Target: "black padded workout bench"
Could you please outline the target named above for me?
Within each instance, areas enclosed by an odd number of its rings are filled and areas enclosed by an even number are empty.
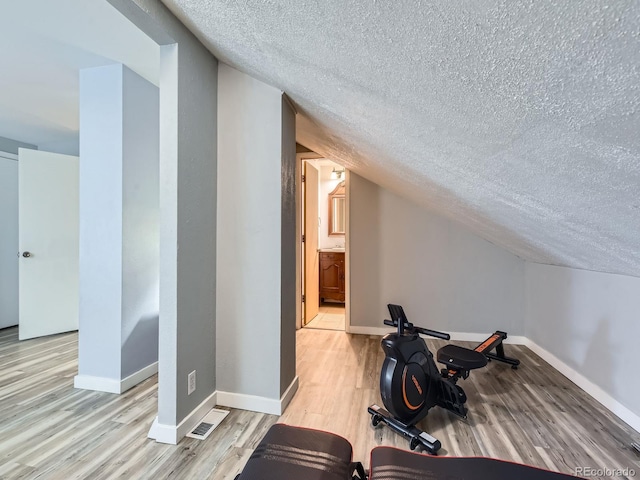
[[[234,480],[366,480],[450,480],[567,480],[579,478],[538,468],[496,459],[477,457],[438,457],[415,453],[390,447],[377,447],[372,450],[368,477],[361,464],[352,460],[352,447],[348,440],[331,433],[280,424],[272,426],[254,452],[242,472]]]

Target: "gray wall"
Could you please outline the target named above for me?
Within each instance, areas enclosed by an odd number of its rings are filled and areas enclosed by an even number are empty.
[[[524,262],[515,256],[470,233],[465,229],[389,192],[352,172],[348,184],[350,226],[348,234],[350,267],[351,321],[352,326],[383,327],[382,320],[388,317],[386,303],[397,303],[403,305],[409,319],[421,326],[453,332],[486,333],[501,329],[515,335],[524,334]]]
[[[297,269],[295,252],[296,248],[296,200],[295,189],[296,173],[295,113],[283,95],[282,100],[282,133],[281,202],[282,207],[281,216],[281,311],[280,346],[280,395],[284,393],[294,379],[296,371],[296,310],[297,306],[296,289],[296,273]]]
[[[41,150],[49,152],[75,156],[79,156],[79,132],[75,138],[69,140],[55,141],[50,142],[40,143],[38,147]]]
[[[159,89],[129,69],[124,67],[123,74],[123,156],[122,267],[122,317],[121,334],[122,354],[121,376],[125,378],[158,360],[159,280]]]
[[[16,155],[18,154],[18,149],[21,148],[38,149],[38,147],[34,145],[21,142],[4,137],[0,137],[0,151],[10,153]]]
[[[217,374],[219,391],[278,400],[286,380],[280,372],[290,376],[290,366],[281,365],[282,359],[291,360],[295,345],[281,345],[282,341],[291,342],[295,329],[295,306],[286,290],[292,289],[295,295],[295,278],[291,278],[291,268],[295,267],[295,244],[289,240],[295,224],[295,207],[292,186],[295,154],[289,145],[294,132],[283,132],[283,124],[293,129],[291,113],[284,109],[287,118],[283,118],[282,92],[221,63],[219,68],[218,227],[218,273],[217,337],[218,357]],[[292,333],[282,332],[286,322]],[[283,253],[291,257],[283,261]],[[289,250],[285,253],[283,239]],[[290,305],[291,311],[282,311]]]
[[[175,426],[216,390],[215,312],[216,286],[215,279],[216,265],[217,73],[217,61],[179,20],[158,0],[108,0],[161,46],[160,114],[160,313],[158,420],[159,424]],[[187,376],[192,370],[197,370],[197,389],[192,395],[187,395]]]
[[[159,201],[159,124],[159,89],[122,65],[111,65],[84,70],[80,72],[81,151],[80,172],[80,303],[79,374],[110,379],[118,381],[158,361]]]
[[[526,336],[588,379],[634,413],[640,416],[640,377],[636,374],[638,343],[640,336],[640,324],[638,317],[640,310],[640,278],[537,264],[526,262]]]

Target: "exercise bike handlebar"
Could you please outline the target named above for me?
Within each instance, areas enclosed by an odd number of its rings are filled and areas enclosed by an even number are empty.
[[[446,340],[450,340],[450,335],[446,333],[436,331],[420,327],[416,327],[412,324],[406,321],[402,330],[406,330],[412,333],[417,333],[434,337]],[[389,326],[398,327],[398,321],[384,320],[383,323]]]
[[[414,327],[414,330],[418,333],[446,340],[450,340],[450,335],[446,333],[436,331],[419,327]]]

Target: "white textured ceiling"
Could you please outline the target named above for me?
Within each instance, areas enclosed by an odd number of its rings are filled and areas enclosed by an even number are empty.
[[[472,231],[528,260],[640,276],[640,2],[635,0],[587,1],[514,1],[462,0],[458,1],[294,0],[235,1],[217,0],[163,0],[201,39],[219,59],[286,92],[299,107],[298,141],[377,183],[469,227]]]
[[[3,21],[0,31],[0,136],[41,146],[77,142],[79,125],[78,108],[79,69],[121,62],[157,85],[159,77],[159,47],[141,32],[105,0],[0,0],[0,17]]]

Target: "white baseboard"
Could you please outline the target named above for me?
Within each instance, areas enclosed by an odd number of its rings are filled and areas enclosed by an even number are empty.
[[[392,327],[380,327],[362,326],[358,326],[350,325],[348,333],[352,334],[367,335],[383,336],[396,330]]]
[[[356,334],[381,336],[397,331],[391,327],[351,326],[349,333]],[[493,332],[481,333],[449,332],[445,332],[451,336],[451,341],[470,341],[479,343],[487,339]],[[525,344],[526,338],[522,336],[508,336],[504,343],[507,344],[514,344],[518,345]]]
[[[128,390],[158,372],[158,361],[154,363],[144,368],[121,380],[87,375],[76,375],[74,378],[74,388],[120,394]]]
[[[282,415],[282,414],[298,389],[299,381],[297,375],[279,400],[264,397],[228,392],[218,391],[218,405],[234,408],[259,412],[276,415]]]
[[[281,411],[280,415],[282,415],[291,401],[295,395],[298,389],[299,385],[299,378],[300,377],[296,376],[282,396],[280,401],[281,407]]]
[[[554,355],[528,338],[525,338],[526,342],[522,343],[535,353],[596,400],[630,426],[636,431],[640,433],[640,417],[616,400],[608,393]]]
[[[110,393],[120,394],[121,382],[118,380],[109,378],[86,375],[79,375],[74,376],[74,388],[81,389],[99,391]]]
[[[120,382],[121,386],[120,394],[126,391],[140,383],[158,372],[158,363],[157,361],[143,368],[127,377]]]
[[[213,392],[210,396],[206,398],[203,402],[190,413],[176,426],[172,425],[160,424],[156,416],[148,433],[148,438],[156,439],[156,442],[176,445],[184,436],[195,428],[209,411],[217,405],[217,392]]]

